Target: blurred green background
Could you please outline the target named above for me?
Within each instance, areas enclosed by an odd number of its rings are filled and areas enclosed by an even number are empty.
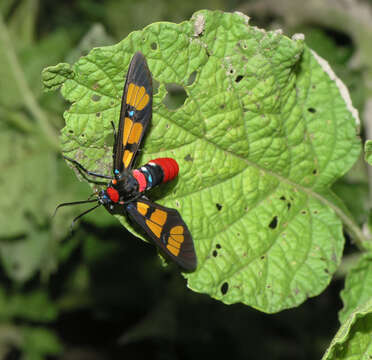
[[[242,359],[309,359],[320,358],[338,327],[337,312],[342,306],[339,293],[343,286],[343,272],[346,261],[337,277],[323,294],[306,302],[301,307],[273,315],[266,315],[240,304],[226,306],[204,295],[193,293],[186,288],[184,279],[174,266],[163,267],[153,247],[131,236],[117,221],[102,209],[90,214],[76,226],[73,236],[69,232],[71,219],[83,210],[79,207],[63,208],[51,222],[51,214],[58,203],[88,198],[90,193],[88,185],[79,182],[60,156],[58,138],[59,131],[64,125],[62,114],[68,107],[58,92],[43,93],[40,73],[44,67],[62,62],[73,63],[93,47],[114,44],[136,30],[156,21],[180,22],[189,19],[195,11],[203,8],[242,12],[251,17],[251,24],[267,29],[283,29],[285,34],[304,33],[308,44],[327,60],[349,89],[354,103],[361,115],[363,138],[372,138],[371,100],[372,74],[372,2],[351,0],[347,2],[327,1],[267,0],[253,1],[191,0],[183,2],[167,0],[106,0],[53,1],[49,0],[0,0],[0,188],[2,196],[0,206],[0,359],[116,359],[133,356],[139,359],[199,359],[207,357]],[[361,159],[350,174],[335,184],[334,189],[346,203],[360,225],[366,222],[370,200],[368,170]],[[347,259],[352,259],[353,249],[349,244],[346,249]]]

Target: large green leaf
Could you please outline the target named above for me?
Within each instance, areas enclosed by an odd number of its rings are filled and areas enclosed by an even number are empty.
[[[147,58],[151,72],[159,87],[154,97],[154,111],[152,125],[140,158],[140,164],[154,157],[171,156],[180,163],[179,180],[153,192],[150,196],[165,205],[177,208],[189,226],[193,235],[199,262],[197,271],[186,275],[189,287],[196,291],[206,293],[226,303],[242,302],[270,313],[297,305],[309,297],[319,294],[329,282],[340,261],[344,242],[340,217],[350,225],[352,221],[344,212],[342,204],[329,190],[330,185],[350,168],[361,150],[357,135],[357,114],[350,102],[347,91],[322,59],[306,47],[301,36],[290,39],[277,32],[268,32],[249,26],[247,17],[239,13],[201,11],[182,24],[156,23],[131,34],[117,45],[94,49],[71,67],[70,78],[63,83],[62,95],[73,104],[65,114],[66,126],[62,131],[63,153],[76,159],[91,170],[109,174],[111,170],[112,121],[118,121],[123,83],[130,60],[135,51],[141,50]],[[171,83],[183,87],[187,95],[184,105],[175,110],[169,110],[163,101],[167,93],[165,85]],[[126,219],[121,216],[120,221],[133,231]],[[48,87],[60,85],[49,82]],[[43,75],[48,77],[48,68]]]
[[[362,255],[357,264],[351,270],[348,274],[345,281],[345,289],[340,293],[345,307],[339,313],[340,322],[344,322],[347,318],[357,307],[362,305],[372,298],[372,253],[370,252]]]
[[[372,356],[372,299],[357,308],[349,315],[338,331],[322,359],[325,360],[350,360],[354,359],[363,360],[370,360]]]

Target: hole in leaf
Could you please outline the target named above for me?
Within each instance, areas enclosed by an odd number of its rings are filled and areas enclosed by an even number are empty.
[[[317,169],[314,169],[312,173],[315,175],[317,174]]]
[[[306,215],[307,213],[307,211],[306,210],[302,210],[301,213],[301,214]]]
[[[191,86],[194,82],[196,78],[197,74],[196,70],[195,72],[194,70],[190,75],[188,79],[186,84],[188,85],[186,86]]]
[[[102,97],[96,94],[93,94],[91,98],[92,100],[93,101],[98,102],[101,98]]]
[[[281,196],[280,199],[280,200],[285,201],[286,200],[285,196]]]
[[[326,267],[324,270],[325,273],[329,274],[329,271]]]
[[[228,283],[226,282],[224,282],[221,287],[221,292],[224,296],[227,292],[228,290]]]
[[[100,117],[101,115],[100,111],[99,113],[98,111],[96,114],[96,117]]]
[[[154,41],[152,44],[151,42],[151,48],[152,50],[156,50],[157,49],[157,45]]]
[[[74,131],[70,129],[68,132],[71,134],[75,133],[74,132]]]
[[[217,210],[220,211],[221,211],[222,207],[222,205],[218,203],[216,203]]]
[[[216,250],[215,249],[212,253],[213,256],[216,257],[217,257],[218,254]]]
[[[220,109],[224,109],[226,105],[225,104],[221,104],[220,107]]]
[[[264,260],[265,259],[265,255],[262,255],[261,258],[261,260]]]
[[[240,44],[243,49],[247,49],[248,47],[246,42],[245,41],[241,41],[243,42],[240,42]]]
[[[287,207],[289,211],[291,207],[291,203],[289,202],[288,201],[287,206]]]
[[[318,214],[318,211],[316,210],[313,211],[314,214]]]
[[[309,109],[308,107],[308,112],[313,113],[317,112],[315,111],[317,110],[311,107]]]
[[[243,78],[243,76],[242,75],[238,75],[235,79],[235,82],[239,83]]]
[[[219,249],[221,249],[221,245],[220,244],[216,244],[216,248]]]
[[[179,208],[180,206],[180,204],[178,200],[176,200],[175,204],[176,202],[176,207]]]
[[[270,223],[269,226],[271,229],[275,229],[277,227],[278,221],[278,216],[275,216]]]
[[[185,161],[191,162],[195,159],[189,154],[187,154],[184,158]]]
[[[167,95],[165,97],[163,101],[164,105],[169,109],[171,110],[175,110],[181,107],[184,103],[187,97],[187,94],[183,86],[180,85],[176,83],[168,83],[170,84],[166,84]]]

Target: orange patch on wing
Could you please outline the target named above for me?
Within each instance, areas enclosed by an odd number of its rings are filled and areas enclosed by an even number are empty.
[[[156,224],[149,220],[146,220],[146,223],[147,225],[154,234],[159,238],[160,238],[160,234],[161,234],[162,227]]]
[[[180,225],[176,226],[175,226],[170,230],[170,234],[183,234],[184,232],[184,227]]]
[[[183,243],[184,239],[184,236],[179,234],[171,234],[170,237],[171,238],[175,241],[177,241],[179,243]]]
[[[143,127],[141,123],[134,123],[134,124],[131,129],[129,139],[128,137],[128,142],[129,144],[138,143],[142,133]]]
[[[170,252],[171,253],[175,256],[179,256],[178,255],[180,251],[181,250],[177,248],[169,244],[168,243],[167,248]]]
[[[126,103],[133,106],[135,95],[135,94],[137,87],[135,84],[131,83],[130,83],[127,89],[127,94]]]
[[[175,241],[171,238],[168,239],[168,244],[169,244],[179,249],[181,246],[181,244]]]
[[[143,86],[139,88],[138,87],[138,91],[136,96],[135,105],[139,105],[138,104],[145,94],[146,92],[144,87]]]
[[[149,100],[149,96],[146,92],[144,87],[141,87],[138,93],[137,100],[135,105],[137,109],[137,110],[141,110],[148,104]]]
[[[145,216],[149,208],[149,205],[141,202],[138,202],[137,205],[137,210],[141,215]]]
[[[167,217],[167,213],[166,212],[162,210],[156,209],[151,215],[150,220],[160,225],[164,225],[166,221]]]
[[[143,110],[144,108],[148,103],[150,98],[146,91],[145,87],[142,86],[140,87],[132,83],[130,83],[127,90],[127,96],[126,103],[134,107],[138,110]]]
[[[133,156],[133,152],[129,151],[130,150],[125,150],[123,158],[123,163],[126,169],[127,167],[128,169],[128,167]]]
[[[131,129],[133,124],[132,120],[129,119],[131,118],[125,117],[124,125],[123,138],[123,144],[126,145],[128,140],[129,134],[131,133]]]

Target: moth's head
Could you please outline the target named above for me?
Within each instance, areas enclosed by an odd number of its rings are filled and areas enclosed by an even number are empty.
[[[117,203],[119,200],[119,195],[118,191],[114,188],[110,186],[105,189],[107,190],[102,190],[98,195],[98,201],[103,205],[109,205],[113,203]]]

